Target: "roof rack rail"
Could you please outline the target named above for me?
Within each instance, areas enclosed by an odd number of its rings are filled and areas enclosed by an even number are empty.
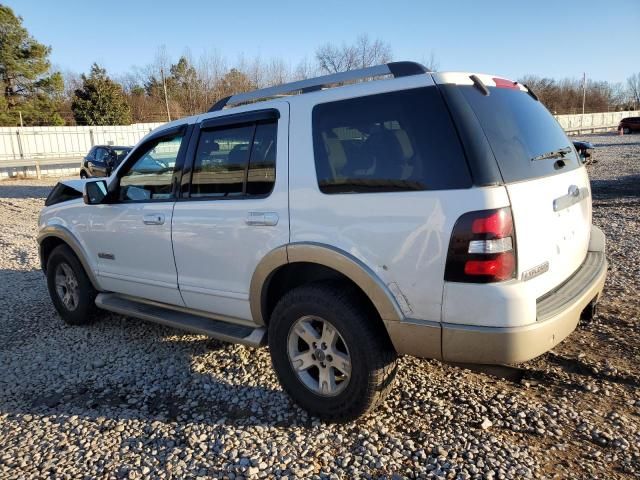
[[[431,71],[417,62],[402,61],[389,63],[312,78],[238,94],[223,98],[214,104],[208,111],[213,112],[221,110],[227,106],[232,106],[262,99],[291,94],[295,92],[306,93],[319,90],[330,85],[380,76],[391,75],[395,78],[423,74]]]

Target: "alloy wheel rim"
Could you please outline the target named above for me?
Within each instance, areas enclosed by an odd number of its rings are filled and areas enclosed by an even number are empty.
[[[287,350],[290,363],[294,372],[303,385],[317,395],[330,397],[338,395],[347,387],[351,376],[351,359],[347,345],[337,329],[328,321],[316,316],[304,316],[293,322],[288,335]]]
[[[79,285],[73,269],[66,263],[61,263],[56,267],[55,276],[55,286],[57,294],[63,304],[68,310],[73,311],[78,307],[79,301]]]

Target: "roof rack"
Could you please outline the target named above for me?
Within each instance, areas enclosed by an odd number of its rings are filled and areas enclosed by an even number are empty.
[[[312,78],[238,94],[223,98],[217,102],[208,111],[213,112],[221,110],[225,107],[283,95],[288,95],[298,92],[303,94],[322,89],[331,85],[381,76],[391,75],[395,78],[422,74],[430,72],[427,68],[416,62],[403,61],[389,63]]]

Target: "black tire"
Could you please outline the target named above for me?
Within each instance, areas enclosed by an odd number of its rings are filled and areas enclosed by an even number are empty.
[[[47,262],[47,284],[50,296],[53,303],[60,316],[67,324],[74,325],[82,325],[90,323],[95,320],[99,311],[95,304],[95,300],[97,293],[87,275],[84,269],[74,253],[67,245],[60,245],[52,251]],[[65,304],[57,290],[56,285],[56,275],[59,270],[64,270],[65,265],[70,268],[74,275],[77,282],[77,302],[75,302],[75,308],[71,308]]]
[[[269,345],[273,366],[282,386],[295,402],[310,413],[326,421],[341,422],[352,420],[373,410],[382,402],[391,388],[397,371],[397,355],[380,320],[359,298],[356,291],[343,285],[328,283],[316,283],[295,288],[284,295],[277,304],[271,316],[269,327]],[[313,316],[329,322],[337,330],[348,350],[351,363],[351,373],[345,388],[334,396],[322,396],[307,387],[295,372],[288,353],[289,332],[294,324],[304,316]]]
[[[85,179],[88,178],[86,173],[85,171],[81,171],[80,173],[80,177],[81,179]]]
[[[632,133],[630,128],[626,127],[623,128],[623,133],[626,134],[630,134]]]

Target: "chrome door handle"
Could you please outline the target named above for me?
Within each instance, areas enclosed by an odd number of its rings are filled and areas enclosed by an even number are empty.
[[[143,221],[145,225],[160,225],[164,224],[165,220],[165,218],[164,214],[151,214],[143,216]]]
[[[249,212],[246,220],[246,224],[252,226],[274,226],[278,224],[279,218],[278,214],[274,212]]]

